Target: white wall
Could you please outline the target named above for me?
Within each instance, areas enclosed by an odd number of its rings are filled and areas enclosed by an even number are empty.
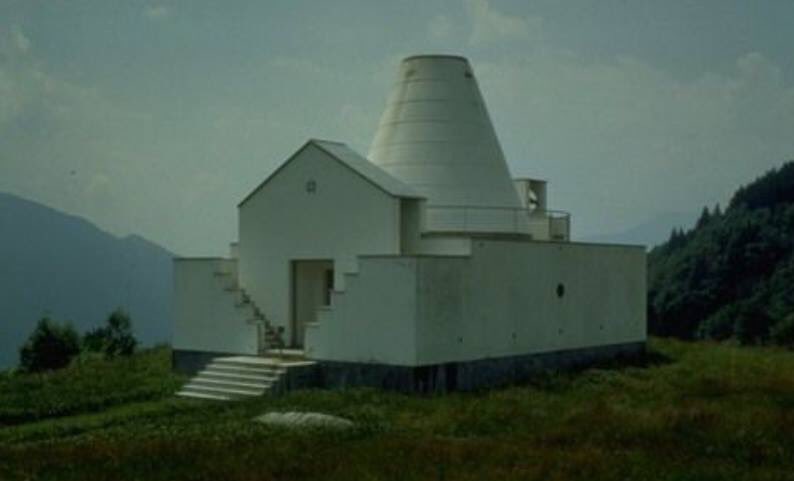
[[[348,288],[345,292],[336,291],[332,293],[331,309],[320,309],[318,323],[307,326],[306,353],[308,357],[315,359],[412,366],[416,364],[416,314],[417,298],[416,273],[418,259],[414,257],[394,257],[363,258],[360,262],[360,272],[347,275]]]
[[[643,341],[646,337],[645,286],[645,250],[641,247],[568,243],[474,240],[472,256],[363,257],[359,260],[360,272],[349,277],[347,291],[332,294],[332,308],[320,311],[319,321],[307,329],[307,355],[316,359],[355,362],[372,362],[401,365],[424,365]],[[556,295],[559,284],[564,286],[563,296]]]
[[[249,308],[241,308],[236,306],[237,291],[228,291],[223,288],[234,285],[235,271],[234,261],[214,258],[191,258],[174,260],[174,328],[173,349],[226,353],[257,354],[257,327],[246,322],[253,316]],[[230,272],[229,276],[218,276],[214,274],[218,271]]]
[[[341,290],[345,288],[344,273],[357,270],[356,256],[366,254],[397,254],[400,248],[399,231],[399,200],[384,192],[313,145],[309,144],[239,208],[239,234],[240,282],[261,310],[274,324],[286,328],[285,339],[291,339],[290,324],[290,260],[334,259],[335,287]],[[312,179],[317,185],[314,193],[307,192],[306,183]]]
[[[401,233],[401,254],[406,255],[468,255],[471,251],[471,238],[464,235],[440,234],[428,234],[423,232],[426,226],[426,201],[419,199],[401,199],[400,223]]]
[[[593,244],[474,240],[471,258],[460,259],[433,257],[419,258],[418,268],[417,361],[419,365],[641,341],[646,340],[646,275],[645,252],[642,247],[597,245]],[[556,295],[559,284],[564,286],[563,297]]]

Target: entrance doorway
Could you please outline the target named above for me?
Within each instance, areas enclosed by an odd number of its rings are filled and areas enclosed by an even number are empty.
[[[292,324],[291,347],[302,348],[304,344],[305,327],[307,323],[316,322],[318,307],[329,305],[334,276],[333,260],[296,260],[291,262],[292,276]]]

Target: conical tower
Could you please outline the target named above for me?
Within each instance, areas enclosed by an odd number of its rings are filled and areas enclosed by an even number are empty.
[[[525,225],[526,221],[501,148],[468,60],[460,56],[437,55],[421,55],[406,58],[401,62],[397,80],[390,95],[369,153],[369,159],[397,178],[412,186],[427,199],[427,227],[437,230],[515,232]]]

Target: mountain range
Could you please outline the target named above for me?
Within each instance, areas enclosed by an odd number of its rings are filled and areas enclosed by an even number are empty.
[[[18,360],[18,350],[41,317],[46,316],[58,321],[70,321],[80,334],[103,323],[112,310],[120,307],[129,313],[136,337],[145,345],[169,341],[171,336],[172,265],[173,253],[156,244],[136,235],[118,237],[104,231],[86,220],[7,193],[0,193],[0,369],[15,366]]]
[[[672,230],[681,228],[685,229],[693,227],[699,214],[695,210],[691,212],[663,212],[639,224],[624,230],[597,235],[585,236],[578,240],[588,242],[644,245],[649,249],[666,241],[669,237]]]

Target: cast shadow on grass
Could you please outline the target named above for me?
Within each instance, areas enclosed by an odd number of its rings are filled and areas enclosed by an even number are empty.
[[[644,369],[663,366],[676,362],[673,358],[647,345],[643,351],[635,353],[622,353],[608,359],[594,361],[574,363],[561,368],[555,368],[539,369],[513,385],[518,386],[529,386],[540,389],[547,390],[561,389],[588,372],[595,371],[612,372],[616,374],[629,369]]]
[[[576,372],[580,372],[587,369],[614,370],[621,370],[629,368],[645,368],[661,366],[674,362],[674,359],[663,353],[649,346],[647,346],[642,352],[636,353],[622,353],[614,357],[590,363],[586,365],[572,367],[572,371]]]

